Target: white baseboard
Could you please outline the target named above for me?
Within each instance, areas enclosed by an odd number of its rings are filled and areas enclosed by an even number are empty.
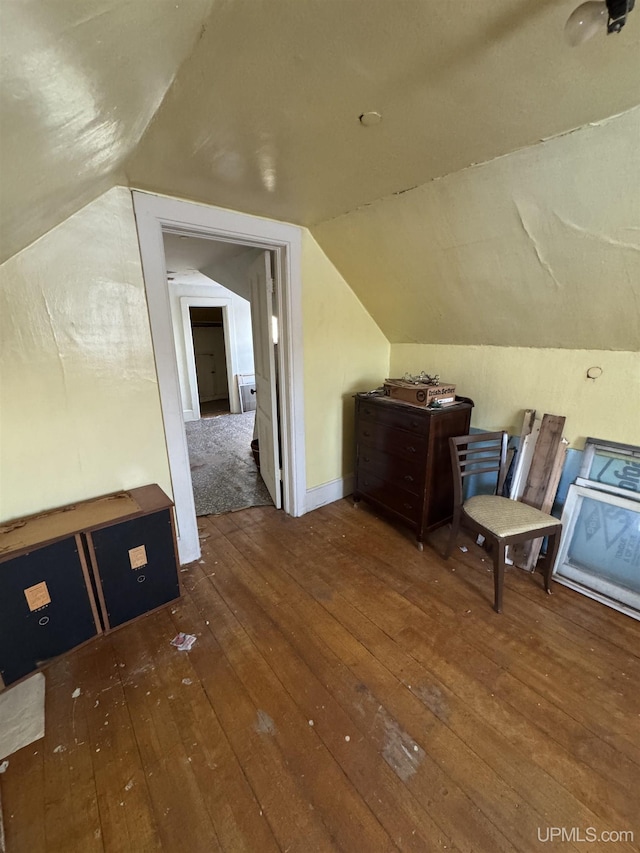
[[[350,474],[343,478],[340,478],[307,490],[305,504],[305,512],[310,512],[320,507],[338,500],[352,493],[353,487],[354,475]]]

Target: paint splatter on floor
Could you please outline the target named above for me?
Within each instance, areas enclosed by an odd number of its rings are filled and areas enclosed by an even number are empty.
[[[424,752],[415,742],[388,713],[381,705],[376,716],[376,727],[381,726],[383,730],[383,745],[382,754],[385,760],[403,782],[407,782],[416,772],[424,758]]]
[[[258,733],[263,734],[276,735],[276,728],[273,719],[263,710],[259,709],[257,713],[257,720],[255,725],[255,729]]]

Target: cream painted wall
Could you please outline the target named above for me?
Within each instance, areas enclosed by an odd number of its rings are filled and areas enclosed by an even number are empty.
[[[0,267],[0,520],[6,520],[123,488],[156,482],[171,495],[168,464],[134,219],[129,190],[115,187]],[[303,312],[307,489],[333,481],[353,471],[353,393],[377,386],[388,373],[389,343],[311,236],[303,232]]]
[[[638,351],[640,342],[640,106],[624,114],[462,171],[383,199],[312,228],[313,236],[392,343],[409,343]]]
[[[424,371],[456,384],[458,394],[473,398],[475,405],[472,415],[472,426],[489,430],[506,429],[513,434],[520,434],[523,409],[534,408],[540,412],[567,416],[565,435],[572,447],[581,449],[587,436],[640,445],[640,353],[578,350],[396,344],[391,346],[391,375],[396,376]],[[598,365],[603,371],[600,378],[593,380],[586,378],[587,369]]]
[[[353,472],[354,436],[353,393],[379,386],[387,375],[389,363],[389,343],[371,317],[310,234],[305,230],[303,240],[303,292],[305,419],[308,489],[330,482]]]
[[[127,189],[114,188],[0,266],[0,519],[5,520],[109,492],[155,482],[171,495],[166,451],[131,196]]]

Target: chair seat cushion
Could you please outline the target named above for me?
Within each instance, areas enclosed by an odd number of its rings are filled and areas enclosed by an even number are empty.
[[[501,497],[490,495],[478,495],[470,498],[464,503],[463,508],[466,515],[501,538],[517,535],[531,531],[554,524],[560,524],[559,520],[541,511],[521,502]]]

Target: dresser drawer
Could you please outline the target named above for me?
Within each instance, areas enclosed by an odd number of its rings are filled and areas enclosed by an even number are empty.
[[[473,402],[462,397],[455,406],[438,409],[428,409],[409,405],[375,394],[356,395],[355,418],[356,450],[354,500],[363,500],[380,510],[385,510],[399,521],[411,527],[420,544],[428,532],[451,519],[453,483],[448,442],[449,437],[468,434]]]
[[[420,492],[423,480],[422,469],[415,465],[415,461],[390,455],[363,444],[359,447],[357,462],[358,470],[365,469],[382,479],[386,482],[397,486],[417,496]]]
[[[411,460],[415,462],[424,460],[426,456],[427,444],[426,437],[362,418],[357,425],[357,440],[359,446],[366,446],[403,459]]]
[[[421,514],[421,501],[417,496],[384,480],[373,471],[364,466],[358,469],[357,478],[357,490],[358,494],[376,502],[404,518],[413,524],[417,524]]]
[[[416,433],[426,433],[429,426],[429,413],[417,407],[386,403],[382,400],[374,402],[359,401],[359,419],[374,420],[379,423]]]

